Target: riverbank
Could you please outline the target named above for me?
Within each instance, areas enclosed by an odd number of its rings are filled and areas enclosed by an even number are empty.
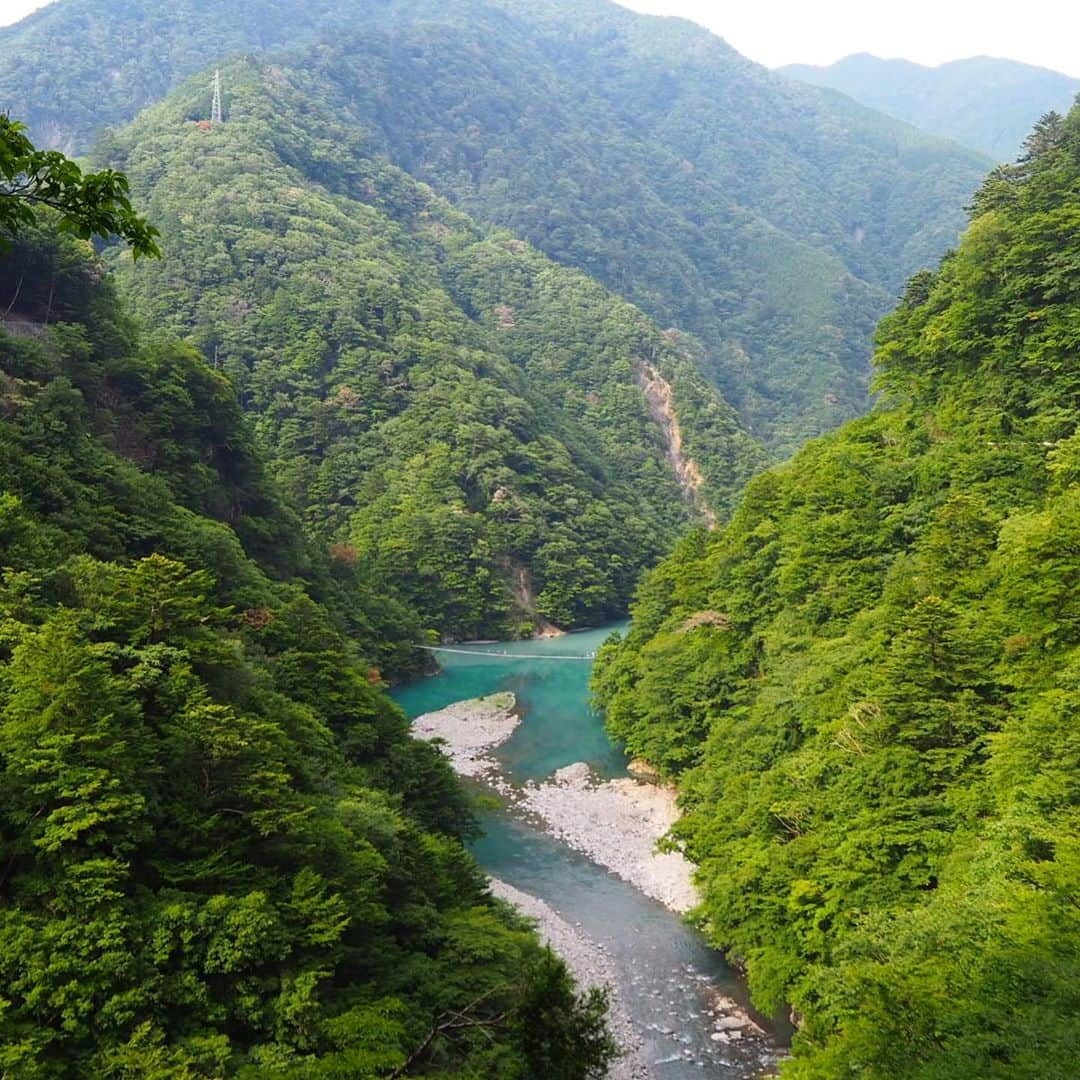
[[[631,1054],[612,1075],[622,1080],[661,1076],[668,1080],[694,1080],[703,1075],[743,1080],[768,1074],[778,1060],[775,1044],[750,1015],[734,977],[721,971],[673,914],[696,906],[691,864],[677,853],[656,852],[656,844],[678,818],[677,795],[638,764],[632,777],[604,781],[583,762],[558,768],[578,755],[616,772],[621,756],[589,732],[601,731],[599,718],[587,708],[587,689],[582,679],[579,695],[569,702],[545,667],[540,680],[523,678],[522,669],[541,661],[521,660],[509,679],[468,659],[459,663],[455,656],[447,666],[460,694],[456,701],[436,679],[416,683],[412,712],[417,736],[440,739],[456,770],[500,794],[506,810],[491,815],[489,832],[479,844],[481,864],[516,886],[513,894],[492,887],[538,921],[541,932],[585,986],[606,982],[618,991],[621,1020],[611,1010],[614,1033]],[[491,694],[467,700],[468,693],[511,686],[521,692],[524,708],[511,693]],[[497,753],[523,720],[530,729]],[[534,766],[539,754],[553,760],[547,774]],[[579,665],[558,665],[560,671],[578,680]],[[553,889],[549,870],[561,879]],[[415,707],[426,699],[429,709]]]
[[[588,765],[581,761],[558,770],[547,781],[516,787],[507,782],[491,752],[510,737],[520,722],[514,694],[502,692],[453,704],[435,712],[423,714],[413,722],[413,732],[422,739],[440,739],[455,770],[463,776],[484,781],[506,797],[513,807],[534,817],[561,840],[679,914],[687,914],[701,899],[693,882],[693,865],[678,851],[657,851],[658,842],[666,836],[680,815],[675,789],[650,781],[631,777],[602,781],[594,777]]]
[[[424,714],[413,721],[412,730],[416,737],[427,740],[440,739],[453,767],[460,775],[476,779],[489,776],[497,771],[497,764],[487,752],[508,739],[520,722],[515,695],[509,692],[500,692],[483,697],[455,703],[437,711]]]
[[[680,816],[675,789],[632,778],[598,781],[586,764],[580,762],[558,770],[549,781],[521,788],[520,803],[526,810],[540,818],[551,832],[568,844],[677,913],[686,914],[701,900],[693,881],[694,866],[678,851],[657,851],[657,843],[666,836]]]
[[[641,1055],[642,1041],[622,1002],[614,968],[603,946],[589,939],[544,901],[493,877],[490,881],[491,893],[514,906],[518,911],[535,921],[540,939],[563,959],[581,988],[600,987],[609,990],[609,1024],[613,1035],[624,1052],[607,1073],[609,1080],[653,1080],[654,1074]]]

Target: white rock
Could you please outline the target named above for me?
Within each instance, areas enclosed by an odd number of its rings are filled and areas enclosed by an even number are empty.
[[[495,770],[496,764],[487,752],[507,740],[521,721],[515,711],[517,706],[513,693],[506,692],[455,703],[441,710],[422,715],[413,721],[412,732],[416,737],[427,740],[442,739],[455,771],[464,776],[479,777]],[[507,791],[509,787],[497,779],[495,785],[499,791]]]

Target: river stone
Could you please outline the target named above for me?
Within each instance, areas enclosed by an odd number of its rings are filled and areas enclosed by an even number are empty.
[[[734,1016],[725,1016],[715,1021],[714,1026],[718,1031],[722,1031],[736,1029],[748,1026],[749,1020]]]
[[[552,779],[555,783],[573,786],[584,786],[592,780],[592,772],[590,766],[584,762],[577,762],[559,769],[553,774]]]
[[[659,780],[659,773],[651,764],[644,759],[640,758],[634,758],[626,766],[628,773],[636,778],[648,781],[655,781]]]

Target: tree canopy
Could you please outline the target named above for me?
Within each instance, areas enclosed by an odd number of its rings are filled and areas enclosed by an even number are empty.
[[[192,120],[203,111],[205,80],[196,79],[102,145],[109,163],[130,173],[133,191],[163,229],[170,251],[158,264],[118,267],[120,284],[144,322],[185,336],[232,379],[286,495],[301,513],[307,530],[376,590],[412,606],[424,628],[457,638],[518,636],[547,621],[561,627],[597,624],[623,615],[637,579],[707,507],[720,516],[764,457],[733,411],[703,376],[683,336],[664,333],[641,312],[577,270],[559,266],[505,230],[486,230],[384,158],[341,116],[339,88],[303,68],[245,61],[222,66],[229,93],[229,121],[208,131]],[[658,390],[650,401],[643,386],[666,387],[684,453],[699,471],[698,503],[679,490]]]
[[[1080,665],[1080,452],[1077,306],[1080,302],[1080,112],[1040,123],[1022,164],[989,176],[964,239],[936,273],[918,275],[878,332],[877,382],[884,399],[873,414],[807,446],[789,462],[753,480],[726,530],[691,536],[641,587],[628,639],[603,650],[594,683],[612,732],[682,786],[686,811],[676,835],[700,869],[702,922],[714,940],[746,965],[755,1000],[767,1011],[789,1002],[803,1019],[784,1076],[823,1079],[852,1074],[901,1080],[979,1076],[1062,1080],[1075,1073],[1080,965],[1077,700]]]
[[[119,237],[129,245],[134,259],[147,255],[161,256],[156,240],[160,233],[132,208],[127,177],[111,168],[84,174],[79,165],[57,150],[38,150],[25,133],[25,125],[0,114],[0,234],[12,235],[20,228],[33,223],[37,209],[47,208],[59,214],[59,228],[85,239]]]
[[[0,1071],[29,1080],[298,1076],[375,1078],[413,1075],[599,1078],[613,1053],[600,991],[581,992],[521,919],[494,898],[461,841],[473,828],[470,804],[437,748],[410,739],[406,718],[386,695],[380,669],[409,664],[409,613],[391,596],[370,593],[349,566],[310,546],[278,491],[227,378],[176,339],[140,337],[91,248],[43,219],[21,226],[0,264],[0,613]]]

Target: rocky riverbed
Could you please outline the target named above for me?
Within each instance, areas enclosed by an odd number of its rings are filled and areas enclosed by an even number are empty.
[[[639,769],[635,776],[609,780],[598,779],[587,764],[580,762],[561,768],[546,780],[516,785],[507,780],[492,752],[512,735],[520,720],[514,694],[505,692],[461,702],[417,717],[412,728],[419,737],[439,740],[457,772],[489,786],[503,796],[509,808],[527,820],[539,821],[552,835],[674,911],[686,914],[700,900],[692,879],[693,866],[681,853],[657,851],[657,845],[678,819],[677,793]],[[650,1063],[642,1053],[645,1043],[672,1036],[674,1030],[651,1024],[648,1029],[635,1027],[621,1001],[616,978],[604,946],[567,921],[549,903],[493,878],[491,891],[536,920],[540,934],[566,962],[582,985],[606,985],[612,990],[611,1030],[626,1051],[609,1074],[615,1080],[644,1080],[664,1074],[664,1068],[692,1053],[688,1049]],[[736,1043],[750,1051],[764,1069],[776,1061],[765,1032],[738,1002],[715,991],[703,1016],[712,1045],[721,1050]],[[688,967],[685,979],[702,977]],[[658,987],[651,993],[671,993]]]
[[[520,722],[513,692],[500,692],[483,697],[455,703],[440,710],[417,717],[412,723],[412,732],[417,738],[440,741],[456,772],[470,778],[493,777],[498,771],[497,763],[488,752],[507,740]]]
[[[504,692],[454,704],[435,712],[425,714],[414,720],[413,731],[420,738],[440,740],[457,773],[489,784],[521,811],[538,817],[557,837],[676,912],[687,913],[700,899],[692,880],[693,866],[680,852],[658,852],[657,844],[679,817],[674,789],[631,777],[599,782],[584,762],[561,768],[547,781],[514,787],[502,775],[491,751],[508,739],[520,721],[513,693]]]
[[[598,781],[584,762],[561,768],[547,782],[526,785],[521,791],[520,802],[525,809],[542,819],[546,826],[564,842],[631,883],[647,895],[680,914],[690,911],[700,899],[692,880],[693,866],[680,852],[658,852],[657,842],[666,835],[679,817],[675,790],[632,778]]]
[[[490,886],[493,894],[512,904],[522,913],[535,921],[540,938],[563,959],[581,987],[606,987],[609,992],[609,1021],[612,1032],[624,1052],[609,1070],[609,1080],[652,1080],[654,1074],[641,1056],[641,1039],[622,1003],[614,970],[603,946],[586,937],[545,902],[496,878],[490,878]]]

